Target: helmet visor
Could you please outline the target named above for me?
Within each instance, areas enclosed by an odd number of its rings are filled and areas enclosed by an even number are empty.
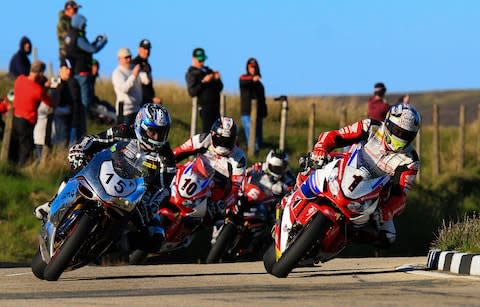
[[[386,122],[386,127],[389,134],[396,137],[409,143],[414,139],[417,133],[413,131],[406,130],[400,127],[388,119]]]
[[[232,149],[234,145],[235,139],[235,137],[225,137],[218,135],[214,134],[213,136],[212,134],[212,140],[215,147],[219,146],[220,147],[224,147],[230,149]]]
[[[268,168],[269,172],[275,175],[279,176],[283,175],[283,173],[285,169],[283,166],[275,165],[268,163]]]

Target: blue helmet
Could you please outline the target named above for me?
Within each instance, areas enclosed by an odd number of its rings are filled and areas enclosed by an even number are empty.
[[[147,103],[138,112],[134,125],[135,133],[137,138],[144,147],[148,150],[154,151],[162,147],[167,141],[171,123],[171,120],[167,109],[162,105]]]

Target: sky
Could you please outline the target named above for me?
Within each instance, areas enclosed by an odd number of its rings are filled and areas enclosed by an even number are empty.
[[[238,78],[245,70],[245,63],[249,57],[256,57],[259,63],[267,95],[350,95],[371,93],[374,83],[383,81],[390,93],[410,93],[434,90],[475,89],[480,88],[480,1],[472,0],[376,0],[228,0],[177,0],[173,1],[151,0],[124,1],[120,0],[78,0],[82,7],[78,12],[87,18],[87,39],[94,40],[97,34],[106,34],[109,40],[105,48],[94,56],[101,62],[100,75],[108,79],[117,64],[116,52],[120,47],[128,47],[135,55],[141,39],[147,38],[152,41],[151,63],[155,80],[185,85],[185,73],[191,63],[192,49],[203,46],[208,57],[206,65],[221,72],[225,93],[238,93]],[[19,1],[1,1],[2,23],[0,51],[0,70],[7,70],[10,57],[16,52],[20,38],[27,35],[38,50],[39,59],[53,64],[54,71],[58,71],[58,44],[56,36],[58,13],[64,6],[64,0],[23,0]]]

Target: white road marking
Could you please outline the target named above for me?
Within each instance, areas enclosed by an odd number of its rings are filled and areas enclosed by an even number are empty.
[[[451,273],[453,274],[449,274],[449,272],[435,271],[429,271],[425,270],[425,266],[415,265],[402,265],[404,266],[397,267],[396,270],[407,273],[418,275],[428,276],[432,277],[441,278],[451,278],[466,279],[471,280],[480,281],[480,277],[468,275],[462,275]]]
[[[4,275],[8,277],[15,276],[28,275],[33,273],[31,272],[24,272],[20,273],[15,273]]]

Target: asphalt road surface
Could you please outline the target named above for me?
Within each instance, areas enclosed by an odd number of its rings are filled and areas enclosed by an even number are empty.
[[[423,271],[421,268],[426,264],[426,256],[412,258],[373,258],[335,259],[329,262],[311,267],[298,268],[285,279],[279,279],[265,273],[262,262],[222,264],[181,264],[137,266],[112,266],[108,267],[90,266],[64,273],[58,282],[48,282],[36,279],[28,267],[0,269],[0,306],[89,306],[93,305],[106,306],[118,305],[125,306],[226,306],[288,306],[368,306],[383,305],[418,306],[444,306],[480,305],[480,278]]]

